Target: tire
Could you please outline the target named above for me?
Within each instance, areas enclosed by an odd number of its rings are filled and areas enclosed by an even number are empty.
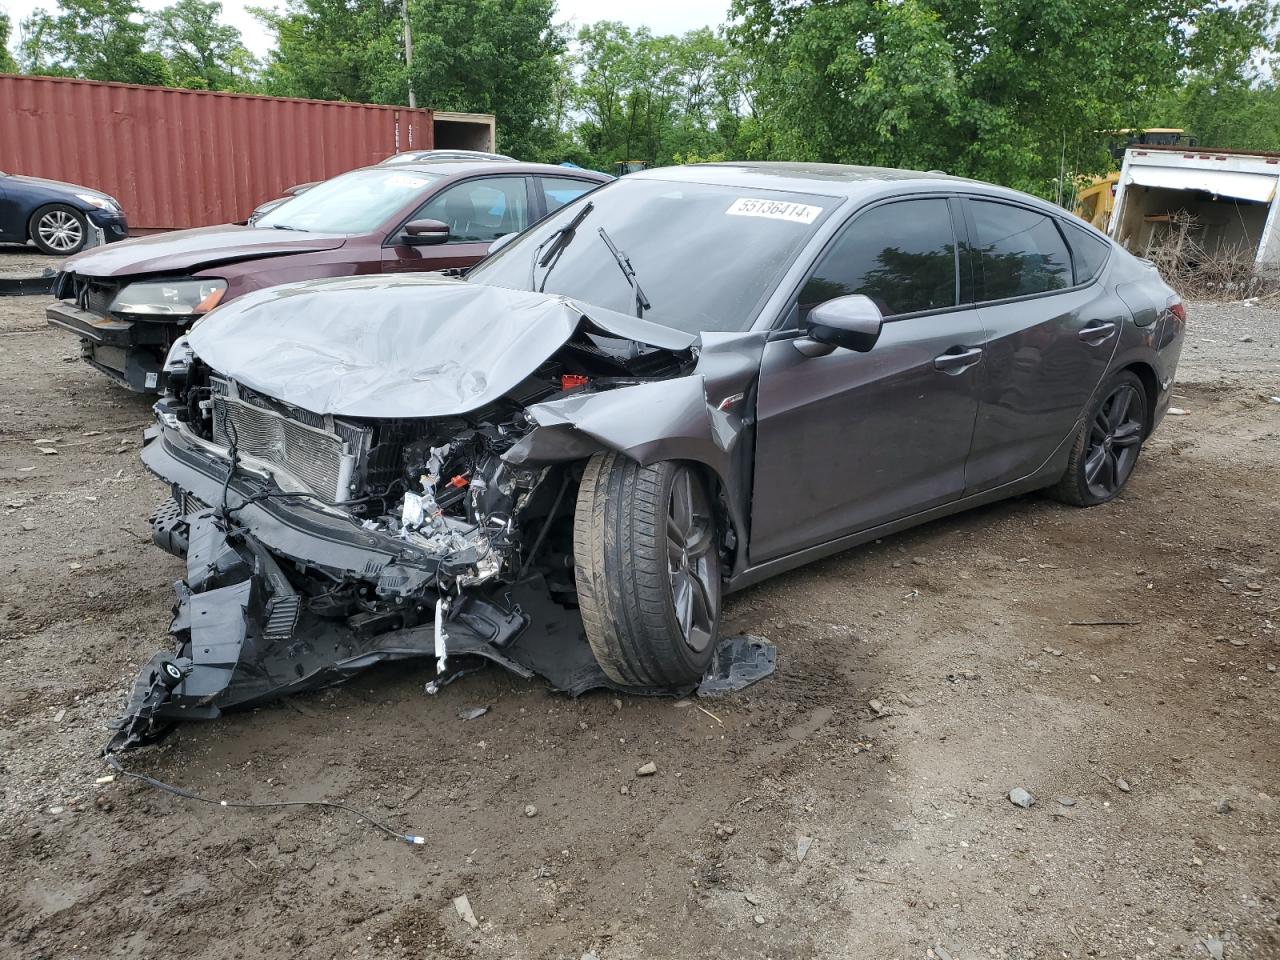
[[[43,253],[59,256],[69,256],[83,249],[88,237],[88,223],[85,215],[71,206],[55,203],[38,208],[30,219],[28,232],[31,240]]]
[[[1078,506],[1095,506],[1109,501],[1120,493],[1135,469],[1146,434],[1148,398],[1141,380],[1128,370],[1116,374],[1108,380],[1090,405],[1075,438],[1064,475],[1050,491],[1051,495],[1066,503]]]
[[[718,531],[712,502],[701,478],[689,464],[666,460],[646,467],[611,451],[593,456],[586,466],[578,494],[574,524],[574,563],[579,603],[587,637],[600,668],[617,685],[636,687],[679,687],[695,682],[705,673],[718,639],[721,591]]]

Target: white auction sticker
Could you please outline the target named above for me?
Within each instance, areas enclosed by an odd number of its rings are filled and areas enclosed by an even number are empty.
[[[403,174],[396,174],[387,179],[387,185],[405,189],[416,189],[422,187],[428,182],[426,179]]]
[[[820,207],[810,205],[757,198],[740,197],[736,199],[726,211],[727,215],[762,217],[806,224],[811,224],[822,212]]]

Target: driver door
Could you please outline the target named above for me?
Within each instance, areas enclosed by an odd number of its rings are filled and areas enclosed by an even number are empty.
[[[965,471],[979,403],[984,330],[977,310],[962,301],[956,238],[961,215],[957,202],[943,196],[885,202],[858,213],[820,256],[791,311],[796,320],[819,303],[858,292],[874,300],[886,319],[878,343],[866,354],[838,348],[824,356],[808,357],[796,348],[797,330],[777,330],[765,348],[759,386],[749,561],[759,563],[845,536],[958,499],[965,490]]]
[[[406,242],[402,225],[392,232],[382,248],[382,272],[428,271],[470,267],[485,256],[491,243],[504,234],[522,231],[528,226],[530,218],[530,201],[528,177],[508,175],[478,178],[447,186],[430,198],[404,222],[429,219],[446,223],[451,230],[447,242],[430,245],[413,245]]]

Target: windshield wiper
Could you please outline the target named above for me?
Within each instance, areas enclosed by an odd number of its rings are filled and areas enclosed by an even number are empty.
[[[272,224],[272,229],[293,231],[300,232],[307,232],[302,228],[285,224]]]
[[[625,253],[612,241],[604,227],[598,228],[598,234],[605,243],[627,280],[634,290],[636,315],[639,318],[643,318],[645,310],[650,309],[651,304],[639,285],[636,273]]]
[[[548,276],[558,261],[560,255],[572,240],[578,227],[594,208],[594,201],[588,201],[566,224],[555,231],[535,248],[529,267],[529,288],[544,291]],[[546,269],[540,287],[535,284],[536,268],[540,266]]]

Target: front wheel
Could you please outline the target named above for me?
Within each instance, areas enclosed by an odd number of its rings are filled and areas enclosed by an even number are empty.
[[[87,218],[80,212],[66,204],[51,204],[37,210],[30,220],[29,229],[30,238],[41,251],[49,255],[66,256],[76,253],[84,247],[88,234]]]
[[[577,499],[574,540],[576,587],[586,634],[600,668],[614,682],[624,686],[671,687],[697,682],[709,665],[718,637],[721,587],[716,515],[703,479],[690,465],[668,460],[644,466],[611,451],[593,456],[586,466]]]
[[[1145,389],[1140,379],[1130,371],[1122,371],[1106,382],[1090,407],[1076,437],[1065,473],[1051,493],[1059,499],[1076,506],[1092,506],[1106,502],[1117,496],[1132,474],[1138,460],[1146,432],[1147,399]]]

